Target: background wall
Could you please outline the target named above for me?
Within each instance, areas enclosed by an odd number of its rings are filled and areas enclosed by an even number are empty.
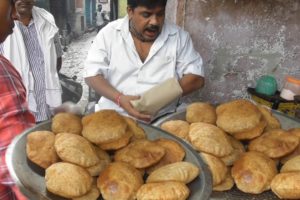
[[[195,98],[214,103],[218,103],[227,101],[231,99],[247,97],[246,89],[249,86],[255,87],[256,80],[262,75],[267,74],[273,74],[276,78],[279,84],[279,90],[281,88],[285,75],[289,74],[300,78],[300,0],[174,0],[168,2],[167,13],[172,13],[166,16],[168,19],[175,22],[180,25],[191,34],[196,50],[200,53],[204,61],[204,65],[206,74],[206,83],[205,88],[198,93],[194,95]]]

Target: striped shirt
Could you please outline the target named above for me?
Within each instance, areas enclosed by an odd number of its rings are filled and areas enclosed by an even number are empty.
[[[37,122],[48,120],[51,116],[51,112],[49,107],[46,102],[46,92],[45,77],[46,79],[45,68],[44,55],[42,49],[38,40],[38,36],[34,22],[32,19],[28,26],[23,25],[21,22],[16,21],[16,24],[20,30],[22,34],[25,46],[27,51],[26,53],[28,61],[30,66],[30,70],[33,76],[34,80],[34,90],[28,93],[33,93],[37,106],[37,112],[33,112]],[[57,57],[61,57],[62,53],[61,46],[59,40],[58,35],[56,35],[54,40],[57,53]]]
[[[28,61],[30,66],[30,70],[33,76],[34,80],[34,91],[29,91],[29,93],[33,93],[37,104],[37,112],[34,113],[37,122],[44,121],[50,118],[51,114],[50,110],[46,102],[46,95],[45,90],[46,92],[45,77],[45,70],[44,55],[38,40],[38,37],[34,23],[32,20],[28,26],[23,25],[21,22],[16,22],[16,24],[20,30],[23,36],[24,43],[27,50],[26,54],[27,54]]]
[[[22,82],[21,76],[19,74],[7,59],[0,55],[0,122],[0,200],[11,200],[16,199],[12,190],[17,189],[14,184],[10,176],[5,162],[5,158],[6,150],[8,146],[14,138],[28,128],[34,125],[35,120],[33,116],[28,109],[28,106],[26,102],[26,90]]]

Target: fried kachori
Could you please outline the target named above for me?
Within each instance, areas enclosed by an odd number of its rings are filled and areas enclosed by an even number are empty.
[[[266,120],[267,124],[265,130],[266,131],[268,131],[274,129],[280,129],[281,127],[280,121],[274,116],[273,115],[270,109],[265,107],[266,106],[257,105],[259,106],[257,106],[259,110],[262,114],[263,118]]]
[[[277,170],[275,162],[273,160],[262,153],[258,152],[250,151],[251,152],[246,152],[241,155],[239,159],[235,162],[231,170],[231,174],[236,184],[238,189],[246,193],[259,194],[265,191],[270,189],[270,185],[272,180],[277,173]]]
[[[288,132],[293,135],[297,136],[299,139],[299,143],[297,147],[296,147],[294,151],[285,156],[280,159],[280,162],[283,164],[289,160],[295,157],[300,155],[300,128],[291,128],[293,129],[289,129]]]
[[[262,115],[260,111],[258,109],[253,103],[248,100],[244,99],[237,99],[239,100],[234,100],[226,103],[220,104],[216,109],[217,116],[217,120],[216,122],[217,126],[224,130],[226,132],[231,134],[248,131],[252,129],[257,126],[261,119]]]
[[[126,134],[127,126],[128,126],[124,118],[124,117],[114,110],[103,110],[87,115],[82,118],[82,122],[83,126],[82,135],[90,141],[96,144],[99,144],[112,142],[117,140],[121,138]]]
[[[221,159],[215,156],[205,153],[201,152],[199,154],[205,163],[207,164],[212,175],[213,182],[213,186],[219,185],[219,184],[225,180],[228,170],[227,166],[224,163]]]
[[[159,145],[152,141],[142,139],[131,142],[130,144],[123,148],[117,151],[116,152],[114,156],[115,161],[122,161],[130,164],[136,168],[138,169],[150,167],[150,166],[155,164],[159,162],[161,158],[165,155],[165,149]]]
[[[189,189],[184,183],[180,182],[170,181],[165,182],[149,183],[148,183],[141,186],[138,191],[137,194],[137,200],[184,200],[188,198],[190,192]]]
[[[73,198],[71,199],[74,200],[97,200],[100,195],[100,192],[96,185],[92,185],[92,188],[84,195],[79,197]]]
[[[55,150],[54,145],[55,139],[55,135],[53,132],[47,131],[35,131],[27,135],[26,151],[27,155],[27,156],[32,162],[45,169],[54,163],[58,162],[59,158]]]
[[[201,122],[212,124],[216,124],[216,119],[217,119],[215,107],[208,103],[200,102],[194,102],[196,103],[189,104],[186,109],[186,121],[190,123]]]
[[[228,172],[224,180],[219,184],[213,187],[213,191],[219,191],[219,192],[223,191],[227,191],[231,189],[234,185],[234,181],[229,171]]]
[[[70,163],[60,162],[54,164],[47,168],[45,172],[45,176],[46,186],[47,190],[57,195],[67,198],[73,198],[81,196],[87,193],[92,187],[92,182],[93,180],[89,173],[83,168],[79,166]]]
[[[56,135],[55,140],[55,149],[58,155],[63,161],[72,163],[84,167],[90,167],[95,165],[99,163],[100,161],[98,157],[92,144],[82,136],[68,133],[61,133]]]
[[[133,135],[133,134],[128,128],[124,135],[120,138],[114,141],[109,142],[105,143],[102,143],[98,145],[101,149],[106,150],[116,150],[120,149],[124,147],[129,143],[131,138]]]
[[[96,154],[100,161],[96,165],[86,168],[87,170],[91,175],[92,176],[97,176],[107,167],[110,162],[111,164],[111,159],[108,153],[105,151],[96,146],[94,146],[94,147]]]
[[[177,181],[182,182],[186,184],[187,184],[193,180],[199,175],[200,171],[198,167],[191,163],[187,162],[177,162],[175,163],[169,164],[161,167],[155,170],[148,176],[146,181],[147,183],[154,182]]]
[[[219,158],[224,162],[226,166],[232,166],[233,164],[239,157],[244,151],[245,153],[245,148],[243,144],[240,141],[229,135],[227,135],[227,137],[231,144],[233,148],[233,150],[229,155],[222,157]]]
[[[55,115],[54,116],[52,119],[51,128],[54,133],[71,133],[80,135],[82,130],[81,118],[78,115],[70,113],[59,113]]]
[[[300,155],[298,156],[297,156],[289,160],[281,167],[280,172],[296,172],[296,171],[300,172]]]
[[[128,126],[129,131],[131,131],[133,135],[132,140],[142,139],[146,139],[147,137],[145,133],[144,129],[139,126],[135,119],[132,118],[127,116],[123,116]]]
[[[120,162],[113,162],[101,173],[97,181],[97,185],[100,190],[101,194],[104,199],[127,200],[131,200],[135,199],[138,190],[143,183],[143,179],[140,172],[132,166],[126,163]]]
[[[283,173],[277,174],[274,178],[271,183],[271,190],[281,199],[296,199],[296,200],[300,199],[300,172],[289,172],[287,173]]]
[[[181,161],[184,159],[185,155],[185,151],[183,147],[177,142],[173,140],[162,138],[154,140],[155,143],[159,145],[165,149],[165,154],[159,162],[152,166],[146,169],[148,174],[157,169],[168,164],[169,164]]]
[[[160,128],[165,131],[169,133],[185,140],[189,139],[188,138],[189,126],[191,125],[187,122],[182,120],[169,120],[171,121],[167,121],[161,124]]]
[[[261,119],[257,126],[250,130],[242,132],[234,133],[233,135],[236,139],[241,140],[250,140],[256,138],[261,135],[264,131],[265,128],[267,124],[266,120],[263,118],[261,118]]]
[[[271,130],[264,133],[264,134],[250,142],[248,147],[250,151],[256,151],[264,153],[266,155],[271,158],[278,158],[286,155],[294,151],[299,144],[299,139],[297,136],[290,134],[286,131],[282,129],[273,129]]]
[[[225,132],[216,126],[211,124],[199,122],[196,123],[192,123],[190,126],[189,134],[188,136],[191,143],[196,150],[214,155],[220,157],[226,156],[233,152],[233,148],[230,142],[227,137]]]

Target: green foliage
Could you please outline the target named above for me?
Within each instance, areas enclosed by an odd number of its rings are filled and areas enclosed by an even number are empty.
[[[119,3],[119,9],[118,13],[119,11],[119,16],[117,17],[121,18],[124,17],[127,13],[126,9],[127,7],[127,0],[120,0],[118,1]]]

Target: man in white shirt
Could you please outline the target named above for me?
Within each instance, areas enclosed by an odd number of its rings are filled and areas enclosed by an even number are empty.
[[[98,8],[96,14],[96,22],[97,32],[98,32],[106,25],[109,20],[108,20],[106,15],[102,10],[102,5],[100,4],[99,3]]]
[[[108,109],[114,109],[119,112],[126,113],[140,120],[149,121],[153,116],[141,113],[134,109],[129,101],[139,99],[142,93],[170,78],[177,78],[180,85],[183,91],[183,96],[201,88],[204,84],[204,72],[200,55],[195,51],[189,34],[177,26],[165,21],[165,7],[168,0],[127,0],[127,16],[123,18],[110,23],[99,32],[92,45],[85,63],[85,69],[84,74],[87,84],[102,96],[97,105],[95,110]],[[173,106],[168,107],[170,111],[175,111],[177,101],[174,101]]]
[[[34,115],[37,122],[41,122],[51,118],[51,110],[56,107],[62,105],[61,92],[61,86],[59,81],[58,72],[60,69],[62,61],[61,58],[62,54],[61,45],[59,40],[58,29],[55,23],[54,17],[46,10],[34,6],[35,0],[15,0],[15,6],[18,13],[18,20],[15,21],[15,26],[14,33],[7,38],[0,49],[0,53],[2,54],[11,61],[21,75],[23,81],[27,91],[27,98],[30,110]]]

